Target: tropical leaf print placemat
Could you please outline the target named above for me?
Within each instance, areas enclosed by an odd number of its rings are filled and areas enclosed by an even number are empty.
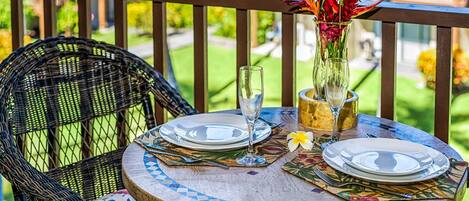
[[[200,158],[221,162],[231,167],[241,167],[237,164],[236,159],[246,154],[246,148],[235,150],[220,152],[215,152],[197,151],[177,146],[162,140],[158,133],[158,128],[155,128],[138,137],[137,139],[147,143],[158,143],[159,146],[182,153]],[[281,128],[274,128],[270,136],[265,140],[254,145],[256,153],[265,157],[267,163],[261,166],[267,166],[271,164],[288,152],[286,137],[290,132]],[[201,166],[209,166],[208,164],[201,162],[202,163],[190,164],[185,163],[180,159],[181,158],[158,154],[153,154],[159,159],[169,166],[186,166],[190,165]]]
[[[313,167],[318,169],[335,179],[342,182],[359,182],[368,185],[378,186],[396,192],[405,193],[414,196],[408,200],[422,200],[445,199],[451,200],[455,198],[457,190],[461,182],[467,167],[467,162],[451,160],[451,167],[449,171],[441,176],[431,180],[405,185],[395,185],[370,183],[339,172],[328,166],[322,157],[321,151],[317,149],[313,149],[313,151],[300,151],[297,157],[283,166],[283,170],[309,182],[335,195],[347,200],[377,200],[381,201],[390,200],[407,200],[403,198],[375,191],[359,186],[348,186],[341,188],[330,187],[314,174]]]

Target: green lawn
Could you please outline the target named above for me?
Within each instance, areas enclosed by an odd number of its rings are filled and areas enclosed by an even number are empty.
[[[128,46],[130,47],[144,44],[148,43],[152,43],[152,35],[148,34],[147,34],[128,33]],[[108,32],[93,32],[92,37],[92,39],[99,41],[102,41],[110,44],[114,44],[115,42],[115,33],[114,31],[110,31]]]

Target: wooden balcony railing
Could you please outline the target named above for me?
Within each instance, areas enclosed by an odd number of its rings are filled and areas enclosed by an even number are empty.
[[[237,50],[236,59],[237,67],[250,63],[250,10],[263,10],[283,13],[282,14],[282,106],[294,106],[295,95],[295,67],[296,23],[295,16],[281,0],[153,0],[153,26],[155,66],[160,72],[165,73],[166,69],[165,51],[166,47],[166,3],[180,3],[193,5],[194,35],[194,83],[195,108],[201,112],[207,112],[208,97],[207,92],[207,6],[227,7],[236,9],[237,31]],[[435,120],[435,136],[448,143],[450,120],[450,107],[452,66],[452,27],[469,28],[469,9],[382,2],[376,10],[360,17],[362,19],[382,21],[382,50],[381,103],[381,116],[388,119],[395,119],[396,63],[396,22],[432,25],[437,26],[437,64],[436,77]],[[116,45],[127,48],[127,13],[126,8],[127,0],[114,0]],[[17,48],[23,45],[24,24],[23,19],[23,5],[22,0],[11,0],[12,38],[13,47]],[[91,0],[78,0],[79,24],[79,37],[91,37]],[[55,0],[44,0],[45,23],[45,37],[56,35],[56,17]],[[119,145],[125,145],[126,130],[119,120],[116,125],[119,130]],[[158,124],[166,121],[163,109],[157,106],[156,111]],[[84,142],[92,137],[87,132],[89,124],[85,122],[82,129]],[[119,117],[123,119],[126,115],[124,111]]]

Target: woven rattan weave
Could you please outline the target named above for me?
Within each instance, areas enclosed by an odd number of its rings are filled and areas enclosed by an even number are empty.
[[[15,186],[15,199],[20,200],[91,200],[124,187],[121,177],[121,158],[124,148],[135,136],[156,125],[153,112],[156,102],[174,116],[197,113],[164,79],[162,75],[143,60],[123,49],[89,39],[58,37],[42,40],[18,49],[0,64],[0,127],[1,147],[0,166],[1,174]]]

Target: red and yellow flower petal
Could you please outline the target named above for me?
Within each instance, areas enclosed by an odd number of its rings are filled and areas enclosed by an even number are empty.
[[[327,0],[327,2],[332,8],[334,13],[338,13],[339,11],[339,5],[337,1],[338,0]]]
[[[369,11],[374,8],[380,3],[384,0],[379,0],[374,3],[368,6],[362,6],[358,7],[355,9],[354,9],[352,17],[356,17],[361,15]]]

